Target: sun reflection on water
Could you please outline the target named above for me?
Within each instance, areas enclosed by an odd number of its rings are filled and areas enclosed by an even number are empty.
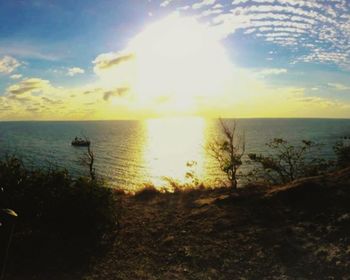
[[[145,163],[151,183],[156,186],[165,186],[164,177],[168,177],[181,183],[186,183],[186,174],[189,170],[187,163],[193,161],[197,163],[191,169],[195,168],[194,172],[199,179],[203,178],[204,169],[203,171],[205,153],[204,151],[205,131],[206,121],[201,118],[173,118],[169,119],[154,119],[146,120],[146,140],[144,154]]]

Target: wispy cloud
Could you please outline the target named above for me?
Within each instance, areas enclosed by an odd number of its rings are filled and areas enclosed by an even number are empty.
[[[28,59],[36,59],[50,61],[56,61],[60,59],[61,57],[60,55],[43,50],[40,46],[37,46],[34,44],[19,42],[0,42],[1,46],[0,47],[0,55],[6,55],[18,57]]]
[[[195,13],[208,23],[219,37],[224,38],[238,31],[242,31],[245,36],[251,37],[293,50],[295,58],[293,62],[305,62],[335,64],[344,69],[350,69],[350,50],[349,46],[350,38],[350,2],[346,0],[332,0],[328,1],[318,0],[307,1],[301,0],[234,0],[231,2],[220,0],[215,1],[205,0],[198,0],[190,5],[184,5],[184,1],[173,1],[173,5],[177,10],[185,12],[181,7],[186,7],[190,14]],[[296,55],[301,52],[303,55]]]
[[[194,3],[192,6],[193,9],[201,9],[201,8],[215,4],[216,0],[202,0],[202,1]]]
[[[46,90],[51,87],[51,85],[49,81],[38,78],[29,78],[22,81],[17,84],[12,85],[7,88],[6,92],[10,94],[17,95],[21,95],[29,93],[39,92],[45,90]]]
[[[277,75],[284,74],[288,72],[288,70],[284,68],[267,68],[257,71],[257,74],[263,76],[273,75]]]

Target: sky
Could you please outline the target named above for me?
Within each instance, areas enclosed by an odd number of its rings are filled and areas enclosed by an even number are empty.
[[[350,118],[350,0],[342,0],[162,0],[0,0],[0,120],[79,120],[138,119],[175,116],[228,117],[295,117]]]

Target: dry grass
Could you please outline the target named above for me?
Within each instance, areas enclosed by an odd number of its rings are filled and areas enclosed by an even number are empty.
[[[86,274],[86,279],[295,279],[350,279],[350,241],[348,234],[350,227],[350,209],[349,170],[324,178],[322,182],[317,178],[297,182],[279,191],[273,191],[263,186],[251,186],[233,195],[229,189],[196,189],[161,193],[151,188],[135,196],[124,196],[123,203],[122,226],[118,236],[110,251],[104,258],[97,260],[93,269]]]
[[[27,279],[66,279],[103,280],[116,279],[126,280],[133,279],[350,279],[350,203],[350,169],[328,175],[296,181],[286,186],[282,186],[271,189],[265,186],[252,185],[235,193],[227,188],[196,188],[184,191],[175,187],[172,192],[155,189],[151,184],[134,195],[120,194],[118,206],[121,210],[120,227],[115,239],[106,254],[95,259],[92,266],[86,270],[80,270],[79,277],[64,270],[49,274],[45,268],[34,276],[28,275]]]

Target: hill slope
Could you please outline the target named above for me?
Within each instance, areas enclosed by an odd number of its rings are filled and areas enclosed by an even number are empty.
[[[299,180],[287,185],[268,189],[261,187],[253,187],[242,190],[239,195],[231,195],[227,189],[199,190],[162,194],[147,190],[133,197],[129,196],[122,196],[121,226],[115,242],[106,256],[95,261],[95,265],[86,275],[85,279],[294,279],[350,279],[350,168],[327,175]]]

